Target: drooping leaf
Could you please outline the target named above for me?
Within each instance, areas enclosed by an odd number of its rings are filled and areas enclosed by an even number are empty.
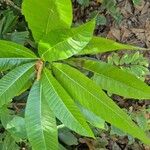
[[[142,81],[135,76],[112,65],[101,61],[93,60],[81,59],[83,60],[82,65],[82,67],[95,73],[93,79],[98,86],[99,84],[101,88],[109,91],[109,92],[123,96],[127,98],[144,99],[150,99],[150,87]]]
[[[25,112],[25,119],[27,134],[28,137],[33,149],[38,150],[57,150],[58,148],[58,142],[57,137],[58,139],[56,121],[54,116],[49,108],[46,101],[43,96],[42,90],[42,86],[39,81],[35,81],[35,82],[30,92],[27,102],[27,104]]]
[[[42,81],[43,85],[43,89],[44,95],[49,105],[49,106],[52,110],[57,118],[66,126],[72,130],[76,132],[81,134],[81,135],[93,137],[93,134],[89,127],[84,118],[81,114],[79,109],[77,107],[72,99],[58,82],[53,76],[49,70],[45,69]]]
[[[0,107],[4,105],[5,104],[6,104],[15,96],[16,96],[28,81],[28,80],[30,77],[30,76],[34,71],[34,64],[36,63],[27,63],[29,64],[25,64],[20,66],[16,68],[11,71],[1,79],[0,80]]]
[[[0,58],[4,58],[17,57],[33,58],[36,58],[36,55],[31,51],[27,48],[21,45],[8,41],[0,40]]]
[[[41,51],[43,52],[41,56],[44,60],[48,61],[52,61],[65,59],[70,57],[80,52],[89,42],[92,39],[94,27],[95,27],[95,18],[87,23],[84,24],[78,27],[70,29],[71,30],[58,30],[50,32],[40,43],[39,51]],[[45,49],[44,51],[40,49]]]
[[[0,71],[4,71],[15,68],[16,67],[25,63],[34,62],[38,60],[37,58],[0,58]]]
[[[129,45],[118,43],[112,40],[101,37],[93,37],[93,38],[89,43],[79,54],[83,55],[88,54],[94,54],[106,52],[117,50],[147,50],[144,48],[137,47],[130,45]]]
[[[67,65],[63,64],[55,63],[53,66],[53,71],[57,79],[63,86],[72,97],[82,105],[103,119],[120,129],[132,135],[133,136],[138,138],[147,144],[150,144],[150,140],[149,139],[141,129],[137,126],[136,125],[126,113],[122,110],[104,93],[99,86],[98,86],[91,80],[85,76],[79,71]]]
[[[44,35],[53,30],[66,28],[70,28],[70,27],[72,23],[72,8],[71,1],[69,0],[43,0],[40,4],[38,0],[31,0],[33,1],[28,0],[24,0],[22,6],[22,12],[25,16],[26,20],[28,23],[30,29],[32,30],[33,36],[36,42],[38,42],[43,36]],[[42,13],[42,18],[41,16]]]

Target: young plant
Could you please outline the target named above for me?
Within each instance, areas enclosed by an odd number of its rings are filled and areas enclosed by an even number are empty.
[[[143,55],[138,52],[131,54],[125,54],[120,57],[119,54],[115,53],[114,53],[108,57],[108,63],[118,66],[120,69],[121,67],[121,69],[133,74],[143,81],[145,81],[146,76],[150,74],[148,67],[149,67],[149,63],[148,59],[143,56]]]
[[[21,138],[26,137],[21,134],[21,132],[24,127],[19,127],[24,125],[26,134],[33,150],[54,150],[58,149],[58,133],[57,129],[56,118],[65,126],[73,131],[82,135],[94,138],[94,135],[88,124],[93,124],[93,118],[87,116],[95,115],[98,119],[99,117],[123,131],[139,139],[146,144],[150,144],[150,140],[146,135],[143,130],[138,127],[126,113],[115,104],[105,93],[102,89],[108,90],[112,93],[118,94],[122,96],[129,97],[136,99],[150,99],[150,87],[134,76],[112,65],[96,60],[82,57],[86,55],[122,49],[131,50],[146,49],[117,43],[107,39],[93,36],[93,33],[95,25],[95,19],[92,20],[76,28],[72,28],[72,8],[70,0],[43,0],[42,3],[37,0],[24,0],[22,7],[22,12],[25,17],[36,43],[38,46],[38,55],[35,54],[27,48],[12,42],[1,40],[0,43],[0,70],[4,75],[0,80],[0,100],[1,120],[3,125],[8,131],[10,133]],[[29,94],[25,110],[25,119],[17,117],[7,124],[6,120],[10,117],[5,117],[5,110],[7,113],[7,105],[11,102],[13,98],[29,88],[32,80],[34,82]],[[98,85],[80,71],[89,71],[95,73],[99,79],[100,86]],[[81,111],[86,108],[89,111]],[[15,120],[20,119],[22,123]],[[90,115],[85,114],[84,112],[88,112]]]

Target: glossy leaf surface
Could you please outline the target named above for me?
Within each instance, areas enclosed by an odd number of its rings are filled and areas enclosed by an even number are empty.
[[[91,60],[81,59],[83,60],[82,67],[95,73],[93,79],[97,85],[98,85],[105,90],[108,90],[109,92],[123,96],[126,98],[145,99],[150,99],[150,87],[145,83],[139,79],[135,76],[112,65],[107,63],[95,60]]]
[[[43,89],[44,95],[49,105],[49,106],[52,110],[57,118],[66,126],[72,130],[85,136],[88,136],[93,137],[93,134],[89,127],[84,118],[81,114],[79,109],[77,107],[72,99],[58,82],[52,75],[50,71],[46,69],[44,71],[43,81],[42,79],[43,87]]]
[[[70,27],[72,23],[72,8],[71,1],[69,0],[43,0],[41,3],[37,0],[24,0],[22,6],[22,11],[23,15],[25,15],[26,20],[28,23],[30,30],[32,30],[32,33],[35,40],[37,42],[44,37],[42,36],[48,34],[51,30],[67,28],[71,28]],[[42,13],[42,18],[41,16]]]
[[[5,104],[6,104],[15,96],[16,96],[28,81],[28,80],[30,77],[30,76],[34,71],[34,63],[27,63],[29,64],[25,64],[16,68],[11,71],[1,79],[0,80],[0,107]]]
[[[132,135],[133,136],[138,138],[147,144],[150,144],[150,140],[149,139],[141,129],[137,126],[136,125],[126,113],[122,110],[104,93],[99,86],[95,85],[95,83],[80,72],[77,70],[67,65],[55,63],[53,69],[54,73],[57,79],[74,99],[78,101],[83,106],[113,125],[122,130]]]
[[[33,149],[38,150],[54,150],[58,149],[58,143],[57,139],[58,137],[57,132],[57,128],[55,118],[53,114],[49,108],[46,101],[43,96],[42,90],[42,86],[39,81],[35,81],[35,82],[30,92],[27,102],[26,110],[25,111],[25,118],[27,134],[28,137]]]
[[[12,69],[26,63],[33,62],[35,62],[39,59],[33,58],[0,58],[0,71],[5,71],[11,69]]]
[[[18,57],[31,58],[36,58],[36,55],[31,51],[27,48],[21,45],[17,44],[13,42],[8,41],[0,40],[0,58],[12,58],[10,57],[14,58]]]
[[[89,43],[79,54],[83,55],[88,54],[94,54],[106,52],[118,50],[147,50],[144,48],[142,48],[130,45],[118,43],[112,40],[101,37],[93,37],[93,38]]]
[[[80,52],[89,42],[92,38],[95,25],[95,19],[92,20],[78,27],[70,29],[71,30],[64,30],[58,31],[60,30],[54,31],[49,33],[49,35],[45,37],[46,38],[42,40],[39,45],[40,45],[39,50],[39,51],[43,51],[43,53],[41,55],[42,58],[47,61],[54,61],[59,60],[66,59]],[[44,51],[40,49],[45,49]]]

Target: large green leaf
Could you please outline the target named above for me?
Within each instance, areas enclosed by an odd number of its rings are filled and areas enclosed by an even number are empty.
[[[40,82],[36,80],[30,92],[27,102],[27,104],[25,112],[25,119],[27,134],[28,137],[32,147],[35,150],[57,150],[58,148],[58,142],[57,137],[58,139],[56,121],[54,116],[49,108],[46,101],[43,96],[42,90],[42,86]]]
[[[132,135],[133,136],[138,138],[147,144],[150,144],[150,140],[141,129],[137,126],[135,124],[127,114],[122,110],[104,93],[99,86],[98,86],[91,80],[85,76],[79,71],[67,65],[56,63],[55,62],[53,69],[55,75],[57,79],[64,87],[72,97],[76,100],[82,105],[103,119],[120,129]]]
[[[84,118],[81,114],[79,109],[77,107],[74,102],[71,98],[63,88],[53,76],[49,70],[45,69],[42,81],[43,85],[43,89],[44,95],[49,105],[49,106],[52,110],[57,118],[66,126],[72,130],[76,131],[76,132],[81,134],[85,136],[89,136],[93,137],[93,134],[86,122]]]
[[[36,58],[36,55],[31,51],[25,47],[21,45],[8,41],[0,40],[0,58],[4,58],[17,57],[33,58]]]
[[[33,58],[0,58],[0,71],[4,71],[15,68],[16,67],[25,63],[34,62],[38,60],[39,59]]]
[[[0,80],[0,107],[5,104],[6,104],[15,96],[16,96],[28,81],[28,78],[29,80],[31,74],[34,72],[34,64],[36,63],[27,63],[29,64],[25,64],[20,66],[16,68],[11,71],[1,79]]]
[[[138,47],[130,45],[129,45],[118,43],[112,40],[101,37],[93,37],[93,38],[89,43],[79,54],[83,55],[88,54],[94,54],[106,52],[117,50],[145,50],[147,49]]]
[[[110,64],[105,63],[105,62],[94,60],[80,59],[79,60],[77,59],[78,63],[81,60],[82,64],[82,67],[95,73],[93,79],[98,86],[99,84],[101,88],[109,91],[109,92],[123,96],[127,98],[144,99],[150,99],[150,87],[142,81],[135,76],[127,72],[122,70],[117,67]]]
[[[41,51],[40,48],[45,49],[46,49],[41,56],[44,60],[49,61],[53,61],[65,59],[70,57],[80,52],[89,42],[92,38],[95,25],[95,18],[87,23],[84,24],[78,27],[70,29],[71,30],[58,30],[50,32],[40,43],[39,51]]]
[[[99,128],[100,129],[105,129],[105,121],[103,119],[96,115],[92,112],[86,108],[79,104],[77,105],[82,113],[85,117],[87,121],[88,122],[95,127]]]
[[[71,0],[44,0],[41,2],[38,1],[40,0],[24,0],[22,7],[22,12],[25,16],[26,20],[28,23],[29,27],[32,31],[34,39],[38,42],[43,36],[52,30],[66,28],[70,28],[70,27],[72,23],[72,9]],[[42,13],[42,17],[41,15]]]

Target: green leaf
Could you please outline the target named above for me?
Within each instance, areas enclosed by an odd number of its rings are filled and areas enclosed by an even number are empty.
[[[83,55],[88,54],[94,54],[106,52],[117,50],[147,50],[144,48],[136,47],[131,45],[121,44],[109,39],[104,38],[100,37],[93,37],[93,38],[89,43],[79,54]]]
[[[53,71],[57,79],[63,86],[71,96],[83,106],[113,125],[122,130],[141,140],[146,144],[150,144],[150,140],[141,129],[137,126],[136,125],[126,113],[122,110],[103,92],[99,86],[98,86],[91,80],[85,76],[79,71],[67,65],[56,63],[53,66]]]
[[[70,27],[72,23],[72,8],[71,1],[69,0],[43,0],[41,4],[38,0],[24,0],[22,6],[22,12],[25,16],[26,20],[28,23],[30,29],[32,30],[33,36],[36,42],[38,42],[41,38],[42,40],[43,35],[45,35],[49,32],[53,30],[66,28],[70,28]],[[42,13],[42,17],[41,15]]]
[[[15,115],[11,121],[7,123],[6,130],[9,131],[14,138],[18,138],[25,139],[26,137],[25,121],[26,120],[22,117],[16,116]]]
[[[11,71],[1,79],[0,80],[0,107],[4,105],[5,104],[6,104],[15,96],[16,96],[28,81],[28,80],[30,77],[30,76],[34,71],[34,64],[36,63],[27,63],[29,64],[25,64],[16,68]]]
[[[87,121],[88,122],[95,127],[99,128],[100,129],[105,129],[105,121],[103,119],[96,115],[95,114],[84,107],[82,105],[78,104],[78,106],[80,110],[85,117]]]
[[[142,1],[140,0],[132,0],[135,6],[136,5],[140,5]]]
[[[4,58],[17,57],[33,58],[36,58],[36,55],[31,51],[23,46],[9,41],[1,40],[0,41],[0,58]]]
[[[0,58],[0,71],[4,71],[15,68],[16,67],[23,64],[31,62],[34,62],[38,60],[37,58]]]
[[[59,139],[61,142],[62,143],[63,143],[68,146],[74,145],[78,145],[78,140],[76,136],[75,138],[75,134],[74,136],[72,132],[71,134],[71,131],[66,127],[64,128],[60,128],[59,131]]]
[[[21,139],[26,139],[25,121],[24,118],[14,115],[12,111],[11,110],[6,107],[8,106],[2,106],[4,107],[0,108],[0,119],[3,126],[11,135],[14,139],[20,142]]]
[[[0,22],[0,32],[2,35],[3,36],[9,32],[11,32],[12,29],[16,23],[17,22],[18,16],[14,15],[13,11],[11,11],[7,9],[8,10],[4,11],[3,16],[3,18]]]
[[[59,144],[59,150],[67,150],[63,145]]]
[[[20,149],[18,145],[17,145],[15,141],[9,133],[8,133],[5,138],[4,141],[3,145],[1,150],[19,150]]]
[[[43,89],[44,95],[49,105],[49,106],[52,110],[57,118],[66,126],[72,130],[82,135],[87,136],[93,137],[93,134],[91,130],[86,122],[84,118],[81,114],[79,109],[77,107],[72,99],[58,82],[53,76],[49,70],[45,69],[44,72],[42,80],[43,85]]]
[[[31,89],[27,102],[27,104],[25,112],[25,119],[27,134],[28,137],[33,149],[38,150],[57,150],[58,148],[58,142],[57,137],[58,139],[56,121],[54,116],[49,108],[46,101],[43,96],[42,90],[42,86],[39,81],[35,81],[35,82],[32,88]]]
[[[83,69],[84,68],[91,71],[95,73],[93,79],[97,85],[98,85],[103,89],[108,90],[109,92],[123,96],[127,98],[144,99],[150,99],[150,87],[135,76],[127,72],[122,70],[117,67],[107,63],[95,60],[89,60],[83,59],[81,60],[85,62],[82,62]]]
[[[10,40],[14,42],[19,44],[24,45],[27,40],[28,38],[29,40],[29,32],[28,31],[18,32],[17,31],[13,32],[10,36]]]
[[[66,59],[80,52],[89,42],[92,38],[95,25],[95,18],[87,23],[84,24],[78,27],[70,29],[71,30],[60,30],[54,31],[52,32],[40,42],[40,47],[38,48],[46,49],[47,50],[43,52],[41,56],[44,60],[49,61],[54,61],[59,60]],[[38,50],[41,51],[40,49]]]

